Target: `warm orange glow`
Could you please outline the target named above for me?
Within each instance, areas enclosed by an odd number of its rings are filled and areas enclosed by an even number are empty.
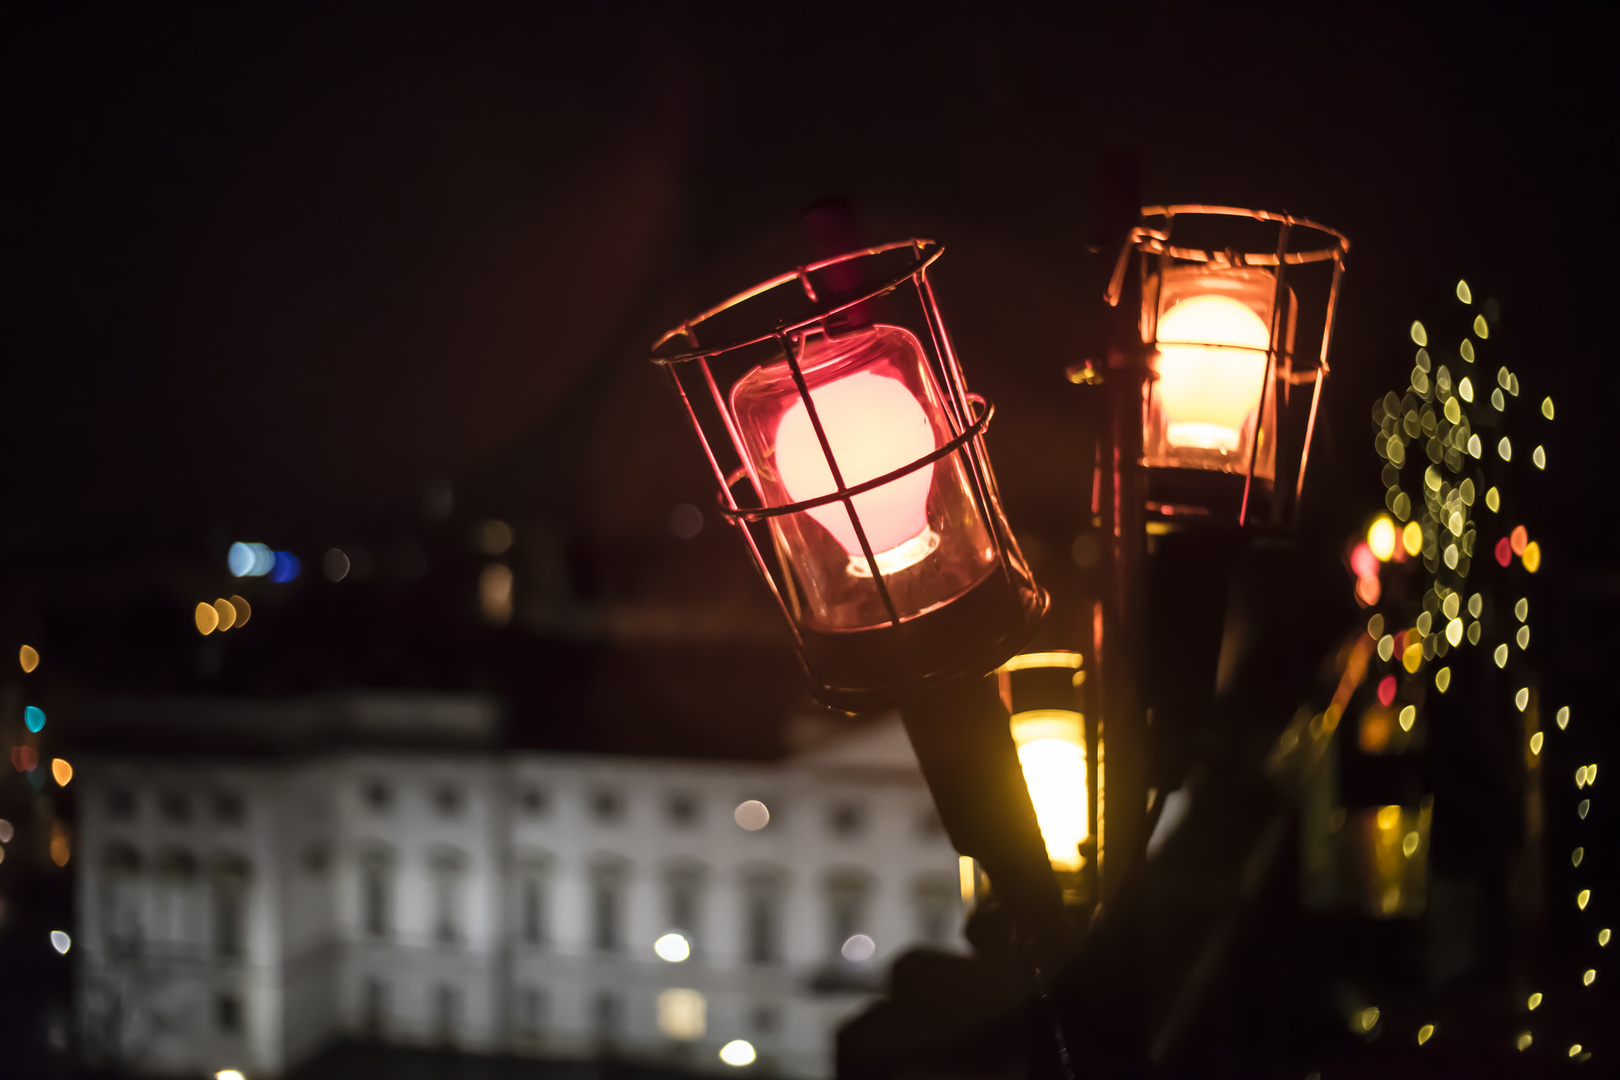
[[[243,597],[234,594],[228,599],[236,614],[235,627],[241,628],[246,626],[251,616],[251,606]]]
[[[1418,523],[1414,521],[1407,524],[1402,531],[1401,537],[1402,547],[1409,556],[1416,557],[1422,550],[1422,530]]]
[[[1259,408],[1271,331],[1263,319],[1245,303],[1223,295],[1207,294],[1190,297],[1165,312],[1159,320],[1157,337],[1160,348],[1155,367],[1157,378],[1153,391],[1164,407],[1167,443],[1171,446],[1236,453],[1243,449],[1242,434]]]
[[[233,604],[223,599],[217,599],[213,605],[218,617],[217,622],[217,629],[223,632],[232,628],[237,623],[237,614]]]
[[[52,835],[49,846],[50,857],[56,866],[63,867],[67,864],[71,856],[71,844],[66,826],[59,821],[52,824]]]
[[[1078,846],[1090,837],[1087,763],[1080,713],[1065,710],[1041,709],[1018,713],[1011,718],[1011,731],[1049,859],[1056,870],[1078,871],[1082,866]]]
[[[212,605],[205,603],[198,603],[194,613],[194,619],[197,630],[204,636],[211,634],[219,625],[219,614]]]
[[[815,388],[810,395],[846,487],[874,479],[923,457],[935,449],[935,437],[927,416],[910,390],[896,378],[860,371]],[[928,464],[878,489],[856,496],[853,501],[881,572],[889,574],[918,562],[936,548],[939,540],[928,531],[926,505],[935,466]],[[795,402],[783,415],[775,435],[777,462],[782,481],[794,502],[815,498],[836,490],[833,476],[803,400]],[[834,503],[809,510],[810,516],[830,532],[850,556],[854,573],[869,573],[853,523],[843,503]]]
[[[1526,545],[1522,555],[1522,560],[1525,570],[1530,573],[1537,573],[1541,564],[1541,552],[1538,542],[1532,541]]]
[[[1510,543],[1513,554],[1522,556],[1526,549],[1528,541],[1527,529],[1522,524],[1514,528],[1510,535]]]
[[[64,759],[54,758],[51,765],[51,772],[57,784],[64,787],[71,781],[74,771],[70,763]]]
[[[39,654],[33,647],[25,644],[20,647],[19,654],[19,662],[24,673],[31,673],[39,664]]]

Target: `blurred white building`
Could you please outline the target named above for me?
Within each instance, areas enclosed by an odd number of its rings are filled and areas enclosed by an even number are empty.
[[[951,947],[961,933],[956,864],[898,721],[875,724],[766,765],[497,752],[498,708],[480,699],[370,696],[289,703],[128,707],[102,716],[101,729],[135,733],[163,720],[231,736],[257,753],[163,755],[108,752],[84,761],[75,779],[80,801],[77,926],[81,1031],[91,1052],[144,1072],[205,1075],[235,1067],[253,1078],[281,1073],[339,1035],[572,1059],[608,1054],[725,1072],[718,1049],[739,1038],[757,1049],[757,1070],[791,1076],[830,1076],[834,1029],[868,998],[892,956],[921,941]]]

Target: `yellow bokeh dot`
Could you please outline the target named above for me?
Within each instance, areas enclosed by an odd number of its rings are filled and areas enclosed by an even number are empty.
[[[39,661],[39,655],[36,649],[29,645],[24,644],[19,648],[19,663],[24,673],[30,673],[37,668]]]
[[[1537,572],[1541,564],[1541,553],[1538,542],[1532,541],[1527,544],[1521,557],[1523,565],[1526,571],[1533,574]]]
[[[1408,523],[1402,531],[1401,537],[1402,545],[1407,554],[1414,557],[1421,553],[1422,545],[1422,527],[1415,521]]]
[[[1381,561],[1387,561],[1393,557],[1395,550],[1397,537],[1393,521],[1387,516],[1380,515],[1368,528],[1367,541],[1372,553]]]
[[[198,603],[194,613],[194,619],[197,630],[204,636],[211,634],[219,625],[219,614],[212,604],[204,603]]]

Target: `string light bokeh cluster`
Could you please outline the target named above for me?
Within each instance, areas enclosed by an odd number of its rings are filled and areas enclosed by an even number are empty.
[[[1463,649],[1480,648],[1490,660],[1482,701],[1500,701],[1516,718],[1531,792],[1538,792],[1547,741],[1569,730],[1570,707],[1556,708],[1553,729],[1543,730],[1540,682],[1531,652],[1535,576],[1542,568],[1545,553],[1526,522],[1525,489],[1549,463],[1544,438],[1557,414],[1552,399],[1522,397],[1519,376],[1504,365],[1491,363],[1490,336],[1499,319],[1493,302],[1470,320],[1469,333],[1453,348],[1432,340],[1423,322],[1412,322],[1409,333],[1416,350],[1405,393],[1389,393],[1372,404],[1372,442],[1384,465],[1385,508],[1348,552],[1357,601],[1371,612],[1366,631],[1374,643],[1377,702],[1362,718],[1362,750],[1403,752],[1421,721],[1429,695],[1451,692]],[[1522,1003],[1527,1019],[1507,1040],[1522,1053],[1535,1045],[1536,1031],[1528,1016],[1541,1008],[1549,993],[1535,989]],[[1576,769],[1577,817],[1584,823],[1599,766],[1595,762]],[[1593,956],[1568,981],[1570,994],[1595,984],[1598,972]],[[1424,591],[1388,589],[1390,564],[1401,564]],[[1591,1038],[1584,1036],[1558,1055],[1578,1063],[1593,1057]],[[1592,890],[1581,886],[1572,899],[1579,917],[1595,917]],[[1612,936],[1593,922],[1590,949],[1603,950]],[[1413,1033],[1419,1046],[1437,1038],[1437,1026],[1426,1022]],[[1473,293],[1466,281],[1456,283],[1457,302],[1472,309]],[[1570,854],[1574,868],[1591,867],[1585,842]],[[1513,436],[1507,432],[1510,413],[1516,422]]]

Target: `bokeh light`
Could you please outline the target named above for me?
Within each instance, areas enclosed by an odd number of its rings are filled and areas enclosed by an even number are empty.
[[[1425,1044],[1433,1035],[1435,1031],[1435,1025],[1431,1024],[1425,1024],[1417,1031],[1417,1042],[1420,1046]]]
[[[745,1040],[737,1039],[726,1043],[719,1051],[719,1058],[724,1064],[734,1067],[742,1067],[752,1064],[756,1058],[756,1053],[752,1044]]]
[[[49,938],[52,947],[59,955],[65,955],[71,947],[71,937],[66,931],[54,930],[50,932]]]
[[[746,800],[736,807],[734,813],[734,819],[739,826],[748,831],[757,831],[764,828],[770,821],[770,813],[765,804],[757,800]]]
[[[1493,555],[1500,566],[1506,567],[1511,561],[1513,553],[1508,538],[1504,537],[1499,540],[1494,547]]]
[[[1415,521],[1408,523],[1403,530],[1401,538],[1403,548],[1408,556],[1415,557],[1421,553],[1422,547],[1422,527]]]
[[[336,582],[342,581],[349,573],[351,566],[351,562],[348,556],[338,548],[332,548],[327,550],[323,556],[322,563],[323,572],[329,581]]]
[[[47,719],[45,713],[40,707],[33,705],[25,706],[24,713],[25,725],[30,732],[38,734],[44,728]]]
[[[480,574],[479,589],[480,612],[485,621],[494,626],[504,626],[512,619],[514,610],[514,576],[510,568],[504,563],[497,562],[487,565]]]
[[[656,940],[654,944],[655,954],[664,961],[674,963],[685,961],[691,954],[690,944],[681,933],[670,932],[663,935]]]
[[[871,959],[876,950],[875,943],[871,937],[862,933],[856,933],[848,938],[841,947],[840,954],[847,962],[860,963]]]
[[[1519,524],[1511,532],[1509,538],[1511,550],[1514,555],[1522,555],[1526,548],[1528,541],[1528,534],[1525,526]]]
[[[1531,541],[1526,546],[1522,556],[1523,567],[1526,571],[1533,574],[1537,572],[1541,564],[1541,550],[1537,541]]]
[[[24,673],[31,673],[37,668],[39,661],[39,653],[34,647],[24,644],[19,648],[19,663]]]
[[[234,606],[228,601],[221,598],[212,603],[217,615],[217,629],[222,632],[229,630],[236,624],[237,614]]]
[[[194,612],[194,621],[197,629],[204,637],[212,634],[219,626],[219,614],[211,604],[199,603]]]
[[[59,786],[64,787],[72,780],[74,770],[67,760],[60,758],[54,758],[51,764],[51,771],[54,779]]]
[[[478,524],[478,549],[485,555],[498,556],[505,554],[513,545],[515,538],[514,530],[507,522],[497,519],[488,519]]]
[[[238,595],[234,594],[228,599],[235,612],[235,627],[239,629],[246,626],[252,614],[251,606],[246,599]]]
[[[238,541],[231,545],[227,554],[227,564],[230,571],[235,577],[254,576],[263,576],[271,572],[275,564],[275,554],[268,546],[261,543],[245,542]]]
[[[1367,545],[1371,552],[1379,561],[1386,562],[1392,558],[1396,550],[1397,536],[1393,521],[1387,516],[1381,515],[1369,526],[1367,534]]]
[[[273,557],[273,565],[269,575],[271,581],[277,583],[287,583],[297,579],[301,570],[301,561],[295,556],[288,552],[282,551],[275,551]]]
[[[1377,696],[1381,705],[1388,706],[1392,704],[1395,698],[1397,690],[1397,681],[1394,675],[1387,675],[1378,683]]]

